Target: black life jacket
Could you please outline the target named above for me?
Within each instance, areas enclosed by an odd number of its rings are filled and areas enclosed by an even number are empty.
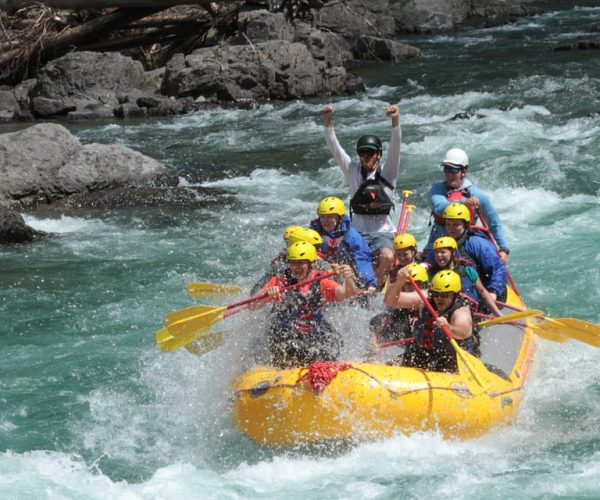
[[[374,178],[368,179],[365,171],[361,168],[361,173],[363,181],[350,201],[350,210],[351,214],[368,215],[389,215],[394,206],[394,204],[384,189],[386,187],[393,191],[394,187],[385,179],[380,174],[380,168],[378,168]]]
[[[414,328],[416,339],[405,355],[405,364],[433,371],[446,371],[453,372],[457,371],[456,353],[449,340],[437,325],[433,316],[428,310],[424,310]],[[478,337],[474,331],[472,337],[464,340],[457,340],[458,344],[464,349],[478,356]],[[457,309],[471,305],[459,295],[450,308],[443,313],[439,313],[439,316],[447,318],[449,322]]]

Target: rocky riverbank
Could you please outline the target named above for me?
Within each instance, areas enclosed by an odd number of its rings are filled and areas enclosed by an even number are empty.
[[[0,122],[47,120],[107,119],[181,114],[208,106],[253,106],[265,101],[300,99],[324,95],[348,95],[364,89],[363,82],[350,70],[356,60],[398,61],[421,55],[421,49],[396,41],[410,33],[451,31],[473,26],[493,26],[536,12],[530,1],[504,0],[486,1],[458,0],[450,3],[442,0],[399,2],[388,0],[348,0],[325,3],[304,19],[291,19],[283,13],[245,4],[231,18],[226,37],[204,40],[206,45],[186,53],[175,53],[163,67],[146,71],[142,63],[118,52],[74,51],[48,62],[34,76],[13,86],[0,86]],[[226,194],[211,190],[180,188],[177,180],[164,165],[129,148],[96,144],[83,145],[61,125],[43,123],[15,133],[0,135],[0,171],[4,180],[0,189],[0,243],[35,241],[45,236],[26,226],[19,212],[44,205],[66,209],[159,205],[195,205],[209,203]]]

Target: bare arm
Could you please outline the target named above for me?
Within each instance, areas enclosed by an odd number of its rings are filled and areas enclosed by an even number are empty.
[[[472,337],[472,316],[469,307],[465,306],[456,310],[452,316],[452,322],[450,323],[446,318],[441,316],[437,318],[436,322],[440,327],[445,326],[449,329],[453,337],[460,340],[466,339]]]
[[[341,301],[351,297],[355,295],[358,291],[354,278],[354,274],[350,266],[346,265],[342,265],[337,268],[336,272],[343,277],[344,281],[342,285],[337,288],[335,292],[335,296],[337,301]]]
[[[396,281],[388,286],[384,299],[385,305],[395,308],[416,308],[422,306],[422,301],[417,292],[415,291],[407,292],[401,291],[407,280],[407,275],[410,270],[403,268],[399,270]]]

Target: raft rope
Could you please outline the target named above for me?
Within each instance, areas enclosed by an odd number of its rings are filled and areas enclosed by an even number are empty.
[[[314,392],[318,394],[318,393],[322,392],[337,375],[339,371],[344,371],[353,368],[351,364],[342,362],[332,361],[317,361],[301,369],[296,384],[306,381],[310,381]]]

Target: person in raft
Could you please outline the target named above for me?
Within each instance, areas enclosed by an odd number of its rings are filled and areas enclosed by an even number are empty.
[[[322,236],[323,240],[319,248],[324,260],[332,264],[348,264],[356,274],[357,287],[365,290],[377,288],[378,282],[373,269],[371,257],[371,251],[365,240],[357,230],[351,226],[350,219],[346,214],[346,209],[342,200],[336,197],[326,197],[320,201],[317,207],[318,218],[311,221],[310,227]]]
[[[383,302],[389,307],[417,309],[421,312],[413,328],[415,340],[408,345],[401,360],[404,366],[415,367],[430,371],[457,372],[456,352],[440,327],[445,326],[463,349],[475,355],[479,355],[477,338],[473,334],[473,320],[470,306],[467,300],[461,297],[461,280],[459,275],[451,270],[441,271],[434,275],[431,281],[429,299],[438,316],[437,320],[424,305],[422,299],[416,291],[407,291],[404,287],[410,269],[404,268],[400,272],[395,283],[389,286]]]
[[[335,266],[335,271],[344,279],[342,284],[326,277],[302,287],[282,293],[280,288],[325,275],[325,273],[314,269],[317,253],[313,244],[303,241],[291,244],[287,251],[288,266],[285,272],[270,279],[261,289],[259,293],[268,292],[268,297],[256,303],[256,308],[262,307],[269,302],[273,304],[271,322],[267,337],[267,342],[271,364],[280,368],[288,368],[307,365],[319,360],[329,361],[337,359],[341,342],[339,336],[324,316],[325,305],[335,301],[342,301],[355,295],[358,290],[353,278],[354,273],[348,265]]]
[[[459,257],[457,251],[459,250],[455,239],[449,236],[442,236],[434,241],[433,246],[434,257],[435,261],[429,270],[429,274],[433,275],[442,270],[449,269],[458,273],[461,278],[462,286],[462,293],[470,298],[477,309],[482,305],[485,310],[498,317],[502,315],[496,304],[494,299],[484,286],[476,270],[471,266],[467,260]]]
[[[392,241],[396,232],[390,214],[394,206],[395,190],[399,173],[401,136],[400,121],[400,111],[398,105],[388,105],[385,114],[391,118],[392,132],[390,144],[385,162],[381,164],[383,150],[381,140],[376,135],[364,135],[358,139],[356,146],[358,161],[351,158],[341,146],[335,134],[333,123],[334,105],[328,104],[323,109],[326,142],[330,151],[341,170],[350,189],[351,199],[350,204],[352,224],[364,237],[372,251],[375,271],[380,287],[384,284],[387,273],[392,265],[394,257]]]
[[[370,321],[370,352],[372,356],[377,354],[381,349],[381,345],[393,342],[398,342],[413,335],[413,328],[420,314],[420,308],[405,308],[391,307],[386,305],[384,311],[374,316]],[[427,291],[429,284],[429,278],[427,272],[424,267],[414,262],[412,262],[397,270],[405,269],[422,290]],[[409,281],[403,278],[405,282],[401,290],[406,293],[413,291],[414,289]]]
[[[319,248],[323,241],[319,233],[312,229],[297,225],[292,225],[285,228],[283,234],[283,239],[287,247],[273,258],[267,271],[255,284],[250,291],[250,295],[256,294],[264,285],[271,278],[284,272],[287,268],[287,248],[292,244],[299,241],[305,241],[314,245],[317,250],[317,254],[318,258],[314,265],[315,269],[326,271],[330,269],[331,265],[323,259],[323,255],[319,253]]]
[[[453,148],[447,151],[441,163],[444,174],[444,181],[437,182],[432,185],[429,192],[430,203],[432,211],[433,225],[429,239],[423,251],[424,257],[431,252],[433,242],[439,237],[445,235],[443,213],[449,204],[458,202],[464,204],[470,212],[471,225],[474,225],[479,212],[483,216],[499,248],[499,255],[505,264],[508,259],[509,250],[503,226],[493,205],[487,194],[473,184],[467,177],[469,159],[467,154],[463,149]]]
[[[495,247],[489,240],[486,235],[469,227],[470,217],[470,212],[467,206],[461,203],[452,203],[443,211],[444,226],[448,236],[452,237],[458,243],[457,256],[462,259],[470,266],[475,268],[484,286],[490,294],[493,301],[505,301],[507,292],[506,286],[508,281],[506,266],[498,254]],[[424,262],[429,265],[433,265],[435,258],[433,254],[429,254]]]

